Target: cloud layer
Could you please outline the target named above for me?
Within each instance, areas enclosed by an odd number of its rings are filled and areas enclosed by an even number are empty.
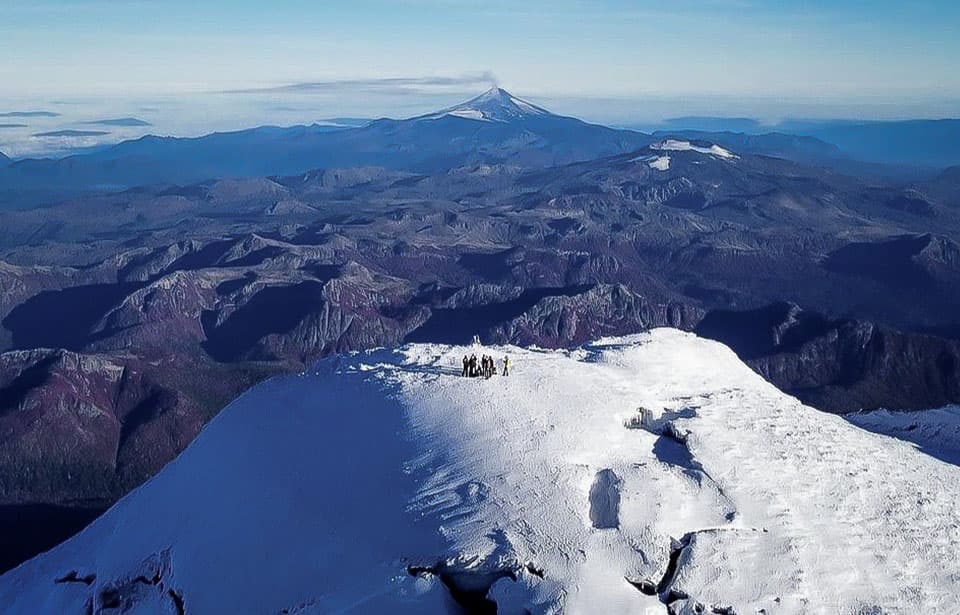
[[[51,118],[60,116],[60,114],[58,113],[46,111],[12,111],[8,112],[4,112],[0,113],[0,117],[7,118]]]
[[[360,92],[364,91],[388,94],[417,93],[426,93],[454,89],[474,89],[493,86],[497,83],[496,75],[489,71],[453,76],[401,77],[309,81],[270,86],[228,90],[222,93],[235,94],[261,94],[280,93],[303,94],[341,92],[345,91]]]

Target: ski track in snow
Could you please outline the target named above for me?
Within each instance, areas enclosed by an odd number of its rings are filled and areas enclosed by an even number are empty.
[[[186,612],[397,613],[456,612],[455,600],[479,608],[494,600],[499,613],[667,613],[718,613],[956,613],[960,583],[960,468],[921,451],[915,444],[863,429],[842,418],[808,408],[766,383],[722,345],[663,328],[645,335],[603,340],[574,351],[504,348],[482,349],[498,358],[510,354],[512,375],[487,381],[456,377],[465,347],[417,345],[326,360],[303,376],[276,379],[253,389],[221,413],[180,457],[75,538],[0,578],[0,604],[13,613],[102,613],[104,590],[112,591],[139,613],[177,612],[174,590]],[[53,582],[70,574],[92,582]]]

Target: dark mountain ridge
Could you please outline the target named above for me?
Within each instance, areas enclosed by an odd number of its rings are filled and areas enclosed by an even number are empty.
[[[617,130],[550,113],[497,89],[449,110],[404,120],[378,119],[357,128],[319,124],[286,128],[266,127],[187,138],[146,136],[101,150],[60,159],[30,159],[18,161],[0,171],[0,185],[11,191],[47,199],[97,189],[120,189],[149,184],[188,184],[212,178],[290,175],[321,167],[375,166],[429,173],[474,163],[504,163],[543,167],[634,150],[652,141],[649,136],[634,132]]]
[[[0,168],[1,206],[29,206],[65,199],[93,191],[120,190],[151,184],[190,184],[215,178],[241,178],[293,175],[317,168],[372,166],[429,174],[473,164],[505,164],[533,168],[542,168],[630,152],[669,137],[705,140],[739,152],[826,164],[837,160],[836,147],[813,138],[776,134],[754,135],[675,131],[649,135],[635,131],[615,129],[556,114],[518,98],[500,88],[495,88],[462,104],[429,114],[401,120],[383,118],[356,125],[329,123],[287,127],[263,127],[188,138],[148,136],[58,159],[23,159]]]
[[[707,314],[694,331],[699,335],[717,340],[729,346],[763,376],[782,390],[813,406],[847,412],[878,408],[917,410],[932,408],[960,400],[960,342],[919,334],[909,334],[855,319],[830,319],[819,313],[803,310],[794,304],[778,303],[758,309],[739,312],[720,310]]]

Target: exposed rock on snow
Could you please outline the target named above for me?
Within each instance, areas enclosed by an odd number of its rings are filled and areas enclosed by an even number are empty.
[[[604,340],[571,352],[497,347],[484,352],[512,357],[511,375],[490,380],[460,378],[459,365],[466,348],[426,344],[328,359],[306,374],[275,379],[250,391],[220,414],[180,457],[69,542],[0,577],[0,602],[9,613],[213,612],[390,613],[456,612],[541,613],[837,613],[947,613],[955,609],[960,581],[960,468],[895,438],[866,431],[844,419],[805,407],[761,379],[722,345],[662,328],[645,335]]]

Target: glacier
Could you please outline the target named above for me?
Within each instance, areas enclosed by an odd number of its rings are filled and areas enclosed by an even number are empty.
[[[901,436],[905,419],[894,413],[869,413],[850,421],[805,406],[768,384],[723,345],[669,328],[638,335],[600,340],[574,350],[420,344],[325,359],[303,374],[279,377],[253,388],[221,412],[182,454],[74,538],[0,577],[0,603],[5,613],[590,613],[955,613],[960,587],[960,467]],[[470,351],[511,358],[511,375],[485,380],[459,377],[461,358]],[[955,450],[956,411],[931,413],[938,450]],[[908,422],[924,425],[926,413],[912,413]]]

